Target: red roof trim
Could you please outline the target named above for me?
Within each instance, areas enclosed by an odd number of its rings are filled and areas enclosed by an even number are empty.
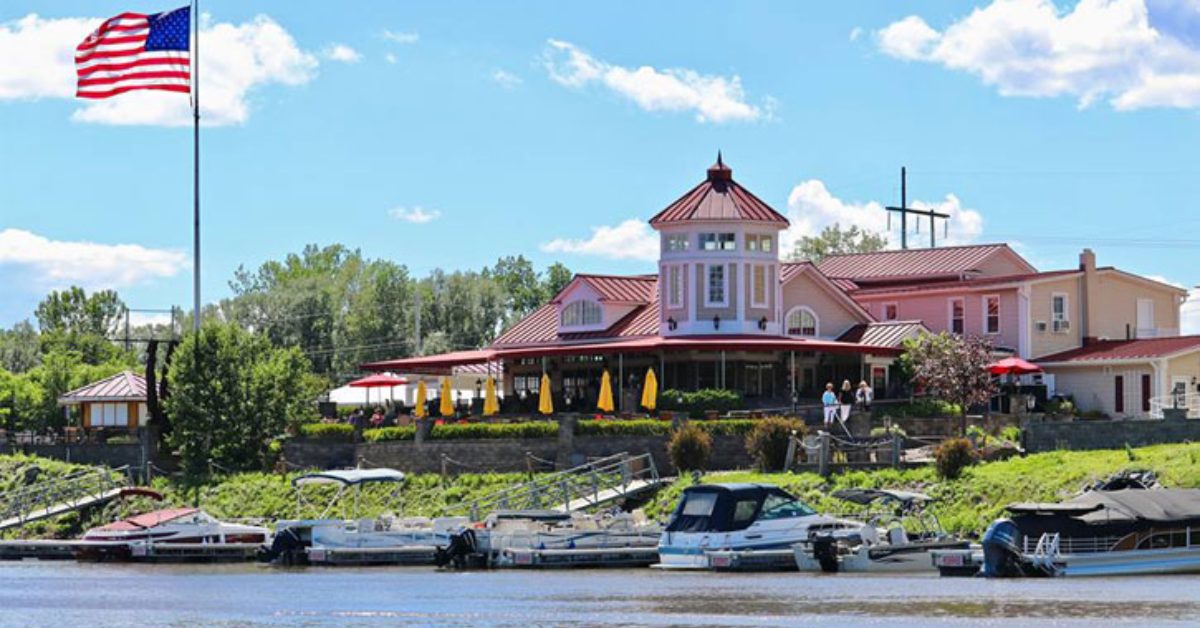
[[[1149,360],[1172,357],[1192,351],[1200,351],[1200,335],[1192,335],[1150,339],[1091,341],[1079,348],[1045,356],[1035,359],[1038,364],[1063,364],[1072,363],[1084,365],[1094,363],[1099,364],[1104,362]]]

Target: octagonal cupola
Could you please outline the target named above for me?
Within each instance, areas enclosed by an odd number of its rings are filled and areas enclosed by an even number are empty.
[[[659,284],[663,335],[757,334],[778,335],[781,329],[777,313],[779,276],[778,245],[779,233],[790,224],[785,217],[733,179],[732,171],[719,152],[716,163],[707,169],[705,179],[651,219],[650,224],[660,235]]]

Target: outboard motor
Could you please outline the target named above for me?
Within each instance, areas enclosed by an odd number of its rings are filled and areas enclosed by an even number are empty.
[[[258,556],[261,562],[279,562],[284,565],[290,566],[303,563],[304,549],[305,544],[297,530],[293,528],[286,528],[276,534],[270,548],[260,551]]]
[[[984,534],[981,543],[983,549],[984,559],[982,574],[987,577],[1017,577],[1026,575],[1025,560],[1017,543],[1019,531],[1015,523],[1009,519],[998,519],[991,524]]]
[[[838,550],[837,543],[832,535],[820,535],[812,538],[811,542],[812,546],[813,557],[818,561],[823,572],[828,573],[836,573],[839,571]]]
[[[448,544],[445,548],[437,547],[435,554],[435,563],[439,568],[451,565],[458,569],[466,568],[469,560],[477,553],[477,538],[474,529],[467,528],[456,534],[450,534]]]

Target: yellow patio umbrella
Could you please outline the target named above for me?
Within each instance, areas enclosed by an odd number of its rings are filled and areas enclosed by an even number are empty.
[[[655,410],[658,392],[658,386],[655,374],[651,367],[647,372],[643,389],[641,404],[645,409],[651,412]]]
[[[540,385],[539,396],[539,404],[538,409],[541,414],[548,415],[553,414],[554,410],[551,395],[551,385],[549,375],[543,374]]]
[[[495,380],[492,376],[487,378],[486,389],[483,411],[483,416],[491,416],[499,413],[499,406],[496,393]]]
[[[427,414],[426,406],[427,402],[427,392],[425,380],[420,380],[418,383],[416,400],[415,402],[414,415],[418,418],[425,418]]]
[[[449,417],[454,415],[455,409],[451,396],[452,395],[450,378],[445,376],[442,381],[440,395],[441,396],[439,408],[439,413],[444,417]]]
[[[609,372],[604,370],[602,378],[600,391],[597,403],[597,407],[601,412],[612,413],[615,408],[613,397],[611,379]]]

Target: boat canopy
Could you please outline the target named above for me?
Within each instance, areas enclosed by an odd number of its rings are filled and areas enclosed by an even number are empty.
[[[1067,516],[1091,525],[1103,524],[1143,522],[1161,523],[1200,520],[1200,489],[1162,489],[1156,490],[1126,489],[1115,491],[1090,491],[1061,503],[1054,504],[1038,503],[1019,503],[1008,506],[1008,510],[1015,515],[1050,515]]]
[[[405,475],[398,470],[383,468],[375,469],[357,469],[324,471],[305,475],[293,479],[292,483],[294,487],[316,484],[340,484],[344,486],[351,486],[377,482],[393,482],[398,483],[404,481]]]
[[[878,489],[855,488],[839,490],[831,494],[836,498],[865,506],[878,501],[895,501],[907,506],[916,503],[924,504],[934,501],[932,497],[921,493],[913,492]]]
[[[667,532],[730,532],[744,529],[760,518],[785,518],[807,516],[816,513],[781,488],[771,485],[749,484],[712,484],[686,488],[666,529]]]

